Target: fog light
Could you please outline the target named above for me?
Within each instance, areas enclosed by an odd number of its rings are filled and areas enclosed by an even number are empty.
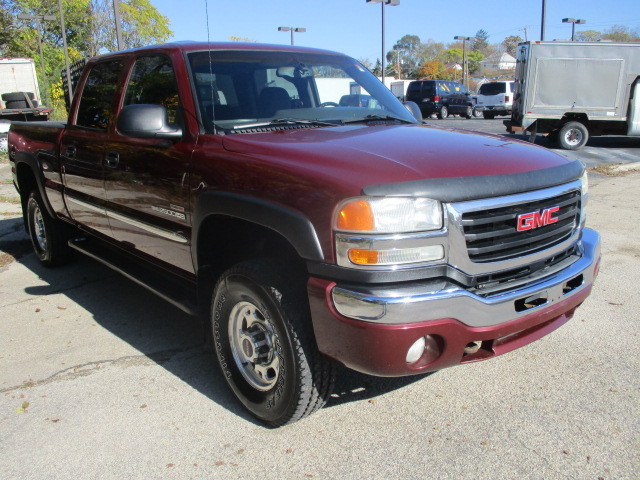
[[[413,345],[410,347],[406,356],[406,362],[409,364],[414,363],[419,360],[422,356],[424,352],[426,346],[425,337],[421,337],[415,341]]]

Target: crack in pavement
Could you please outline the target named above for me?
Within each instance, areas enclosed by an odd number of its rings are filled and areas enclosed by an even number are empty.
[[[125,356],[114,359],[94,361],[70,367],[59,371],[41,380],[26,380],[22,384],[0,389],[0,394],[6,393],[17,390],[27,389],[61,381],[74,380],[78,378],[90,375],[106,367],[115,366],[127,367],[138,366],[143,366],[156,364],[160,365],[172,360],[179,354],[193,351],[193,355],[183,357],[186,359],[192,358],[200,354],[204,353],[204,343],[196,345],[191,345],[187,347],[165,350],[148,354]]]

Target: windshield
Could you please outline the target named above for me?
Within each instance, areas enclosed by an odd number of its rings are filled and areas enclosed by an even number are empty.
[[[236,131],[274,122],[278,124],[295,123],[341,124],[360,119],[384,119],[415,123],[415,119],[387,88],[365,68],[355,60],[340,55],[285,52],[251,51],[204,51],[189,54],[189,60],[199,108],[205,130],[210,133],[217,131]]]

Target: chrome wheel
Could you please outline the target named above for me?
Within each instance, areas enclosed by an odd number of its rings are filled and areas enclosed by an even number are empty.
[[[237,367],[244,378],[253,388],[262,391],[266,391],[272,388],[277,382],[280,370],[280,363],[277,338],[273,326],[260,309],[250,302],[243,301],[234,306],[230,315],[228,327],[229,340],[232,354]]]
[[[583,138],[582,132],[576,128],[567,129],[567,130],[564,134],[564,140],[567,145],[573,146],[577,146],[582,142]]]
[[[33,216],[34,232],[33,230],[34,237],[38,246],[42,251],[46,251],[47,243],[46,234],[43,216],[39,206],[36,206],[33,212]]]

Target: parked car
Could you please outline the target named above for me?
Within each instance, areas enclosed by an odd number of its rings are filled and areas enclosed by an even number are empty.
[[[418,105],[424,118],[436,113],[439,119],[445,118],[450,114],[458,114],[467,118],[471,118],[474,107],[468,90],[461,84],[453,81],[435,80],[419,80],[410,83],[407,90],[406,100],[414,102]]]
[[[485,119],[492,119],[498,115],[511,115],[514,93],[514,86],[515,82],[511,81],[496,81],[481,85],[478,92],[478,106],[482,108],[483,115]]]

